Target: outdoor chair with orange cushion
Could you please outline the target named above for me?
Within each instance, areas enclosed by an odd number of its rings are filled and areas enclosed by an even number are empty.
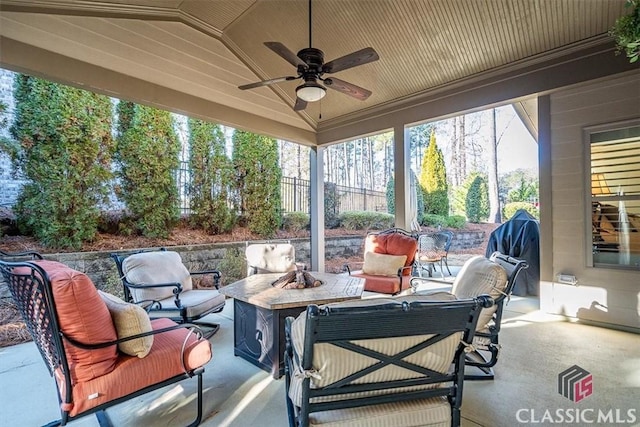
[[[0,270],[8,286],[13,299],[56,385],[61,414],[61,419],[49,425],[65,425],[70,421],[91,413],[95,413],[101,426],[111,426],[105,410],[112,406],[143,394],[192,377],[197,377],[197,414],[190,426],[198,426],[202,417],[202,377],[204,366],[211,358],[211,346],[195,325],[178,324],[167,318],[151,320],[141,307],[127,303],[114,296],[98,291],[88,276],[61,263],[41,259],[38,254],[33,254],[36,259],[21,261],[0,261]],[[181,396],[185,400],[190,400],[192,396]]]
[[[202,318],[208,314],[221,312],[225,304],[225,297],[218,292],[221,273],[217,270],[189,271],[183,263],[179,253],[162,249],[128,253],[116,253],[110,254],[116,264],[119,276],[123,284],[123,291],[126,301],[140,305],[146,308],[152,318],[167,317],[179,323],[194,323],[207,327],[206,336],[208,338],[217,332],[220,326],[216,323],[203,321]],[[196,277],[206,283],[206,288],[195,288],[193,282]]]
[[[417,248],[417,236],[399,228],[393,228],[384,231],[368,234],[365,241],[363,262],[346,264],[344,267],[349,275],[365,278],[365,291],[389,294],[396,294],[408,288]]]

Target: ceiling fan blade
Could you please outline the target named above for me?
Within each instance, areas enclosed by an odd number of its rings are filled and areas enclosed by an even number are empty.
[[[334,73],[354,67],[376,61],[379,57],[376,51],[371,46],[333,60],[323,65],[322,70],[326,73]]]
[[[238,88],[242,90],[251,89],[255,88],[269,85],[285,81],[295,80],[299,78],[300,77],[288,76],[284,76],[286,77],[281,77],[253,83],[240,86]]]
[[[353,97],[362,101],[366,100],[373,92],[358,86],[336,78],[328,78],[324,80],[325,87],[336,90],[345,94]]]
[[[298,97],[296,98],[296,102],[293,109],[295,110],[293,111],[299,111],[304,110],[307,106],[307,102]]]
[[[264,42],[265,45],[288,62],[296,67],[301,65],[306,67],[306,63],[294,53],[281,43],[277,42]]]

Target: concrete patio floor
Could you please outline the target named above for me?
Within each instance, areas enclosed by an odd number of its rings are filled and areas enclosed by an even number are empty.
[[[462,426],[508,427],[518,425],[623,425],[640,426],[640,335],[570,322],[539,312],[537,298],[513,297],[507,307],[501,337],[503,348],[494,381],[466,381],[462,409]],[[284,379],[275,380],[267,373],[240,358],[233,356],[233,301],[228,300],[223,312],[210,317],[221,324],[221,329],[212,339],[213,357],[204,374],[204,413],[202,426],[209,427],[287,426]],[[0,349],[0,426],[36,426],[45,424],[59,417],[54,385],[34,344],[26,343]],[[194,413],[195,379],[182,382],[128,401],[107,411],[115,426],[182,426],[191,421]],[[558,393],[557,374],[574,365],[578,365],[593,374],[593,394],[576,403]],[[69,426],[98,426],[97,419],[93,415],[71,422]],[[558,413],[563,415],[565,423],[559,423]],[[597,420],[600,412],[602,423],[588,421]]]

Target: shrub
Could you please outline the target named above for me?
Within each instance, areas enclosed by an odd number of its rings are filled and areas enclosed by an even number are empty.
[[[505,205],[504,210],[503,217],[505,221],[509,220],[518,210],[523,209],[532,214],[535,218],[539,219],[539,212],[537,208],[532,203],[524,202],[513,202]]]
[[[244,253],[242,253],[240,249],[236,247],[231,247],[226,250],[224,255],[217,268],[221,273],[221,285],[223,286],[234,282],[246,277],[246,273],[247,267]]]
[[[439,228],[447,226],[447,217],[441,215],[431,214],[424,214],[420,219],[420,224],[425,226]]]
[[[179,166],[179,157],[180,143],[173,129],[173,120],[169,112],[122,101],[118,105],[118,113],[120,118],[119,127],[120,133],[117,144],[116,158],[119,168],[120,187],[116,187],[118,196],[124,201],[131,216],[130,220],[121,224],[122,232],[141,233],[147,237],[154,237],[166,238],[179,218],[179,199],[176,181],[176,172]]]
[[[336,184],[331,182],[324,182],[324,203],[325,223],[325,227],[330,228],[337,228],[339,225],[339,219],[338,215],[339,209],[339,197]]]
[[[490,207],[489,208],[488,187],[485,178],[481,175],[476,175],[469,187],[466,198],[466,212],[468,220],[473,223],[478,223],[482,221],[486,221],[488,219]]]
[[[340,216],[341,225],[348,230],[381,230],[390,228],[394,226],[395,219],[393,215],[387,213],[366,211],[348,211],[342,213]]]
[[[96,234],[99,214],[98,206],[107,201],[108,183],[111,177],[111,158],[114,146],[111,131],[112,106],[109,97],[23,75],[17,75],[15,82],[16,109],[11,130],[15,143],[1,145],[11,156],[15,169],[29,181],[24,187],[14,208],[19,226],[23,233],[32,234],[46,247],[79,249],[83,242],[94,240]]]
[[[233,165],[236,172],[236,184],[239,210],[250,231],[267,238],[272,237],[280,227],[281,221],[281,170],[278,164],[278,146],[275,139],[235,129],[233,136]]]
[[[466,223],[467,222],[465,217],[460,215],[453,215],[446,218],[446,226],[450,228],[461,229],[465,227]]]
[[[290,232],[296,232],[307,229],[310,223],[310,218],[309,214],[302,212],[293,212],[283,215],[283,229]]]
[[[189,192],[192,212],[189,219],[192,226],[201,228],[210,234],[223,233],[231,231],[235,222],[235,216],[228,203],[230,195],[233,175],[231,163],[226,154],[226,142],[224,134],[220,126],[218,125],[190,118],[188,122],[190,151],[189,163],[192,176]]]
[[[387,181],[386,192],[387,211],[391,214],[395,214],[395,181],[393,177],[392,177]]]

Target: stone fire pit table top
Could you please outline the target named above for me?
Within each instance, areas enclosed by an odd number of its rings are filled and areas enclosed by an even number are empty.
[[[223,287],[218,291],[223,295],[237,299],[250,304],[272,310],[301,307],[311,304],[318,305],[354,299],[360,299],[363,293],[365,280],[361,278],[350,276],[346,274],[338,274],[310,272],[313,277],[323,282],[322,286],[300,289],[284,289],[272,286],[271,284],[286,273],[255,274]]]

